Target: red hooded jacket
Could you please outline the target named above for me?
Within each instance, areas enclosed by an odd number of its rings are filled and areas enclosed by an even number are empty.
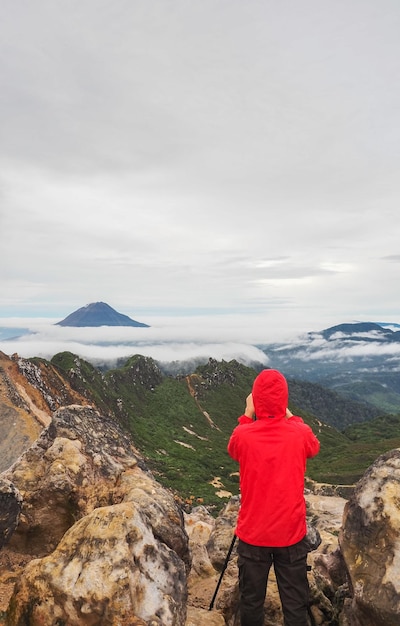
[[[306,459],[314,456],[319,452],[320,444],[309,426],[298,416],[287,418],[286,411],[288,404],[288,388],[286,380],[281,373],[275,370],[263,370],[254,381],[252,392],[256,417],[255,421],[243,415],[239,419],[239,425],[234,429],[228,444],[228,452],[232,458],[239,462],[241,502],[236,531],[236,535],[246,543],[259,546],[281,547],[295,544],[306,535],[306,508],[304,496],[304,477],[306,469]]]

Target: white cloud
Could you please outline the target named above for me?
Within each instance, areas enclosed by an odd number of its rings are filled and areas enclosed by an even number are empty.
[[[26,322],[31,334],[25,334],[14,339],[0,342],[0,350],[9,355],[15,353],[26,358],[37,356],[49,359],[59,352],[68,351],[90,361],[112,361],[138,354],[151,357],[160,362],[183,361],[197,359],[207,361],[210,357],[219,360],[237,360],[244,363],[258,363],[267,364],[268,357],[250,342],[257,337],[257,331],[245,328],[244,320],[231,320],[232,324],[228,325],[230,319],[225,317],[219,324],[204,318],[193,318],[191,325],[186,318],[155,320],[155,325],[149,328],[121,327],[97,327],[71,328],[50,324],[48,320],[24,320],[12,318],[7,320],[5,326],[12,328],[21,327],[21,322]]]
[[[320,333],[311,333],[307,335],[299,335],[296,340],[286,342],[273,349],[278,355],[287,356],[288,359],[292,358],[305,361],[341,362],[343,363],[357,360],[359,364],[365,359],[373,357],[379,357],[385,359],[389,362],[400,362],[400,342],[383,341],[382,334],[374,330],[367,332],[358,332],[346,333],[338,331],[330,335],[328,340]],[[368,371],[372,371],[373,367],[369,366]]]
[[[15,338],[0,341],[0,350],[9,355],[16,353],[25,358],[38,357],[50,359],[59,352],[68,351],[95,364],[115,365],[117,361],[138,354],[151,357],[161,364],[176,362],[206,362],[209,358],[228,361],[235,359],[247,365],[259,364],[268,367],[278,357],[280,362],[286,359],[307,362],[314,361],[342,363],[357,361],[360,369],[363,360],[375,357],[384,358],[394,372],[393,366],[400,365],[400,343],[379,342],[379,335],[374,331],[348,335],[338,332],[325,339],[320,332],[292,335],[277,324],[277,319],[269,325],[264,318],[246,315],[171,317],[145,319],[152,325],[148,328],[132,327],[67,327],[55,325],[58,320],[14,318],[4,319],[4,328],[17,329],[10,334]],[[18,338],[17,328],[25,328],[24,334]],[[262,348],[266,348],[267,355]]]

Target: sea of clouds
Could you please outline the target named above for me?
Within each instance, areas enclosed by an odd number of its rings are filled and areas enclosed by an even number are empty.
[[[264,317],[228,316],[173,317],[145,319],[150,328],[132,327],[68,327],[55,325],[58,320],[9,318],[0,320],[0,350],[9,356],[15,353],[24,358],[40,357],[50,359],[59,352],[69,351],[95,364],[113,365],[136,354],[152,357],[159,363],[184,362],[205,362],[210,358],[229,361],[235,359],[244,364],[269,366],[276,356],[300,359],[306,361],[331,361],[342,362],[379,356],[391,362],[400,361],[400,342],[382,342],[374,332],[357,335],[357,342],[351,336],[338,333],[326,340],[320,332],[297,332],[268,324]],[[399,330],[394,324],[393,330]]]
[[[48,359],[60,352],[69,351],[93,363],[102,362],[112,363],[136,354],[151,357],[160,362],[199,360],[205,361],[211,358],[228,360],[235,359],[243,363],[255,363],[267,364],[268,358],[257,345],[264,343],[267,332],[257,331],[255,325],[237,318],[212,319],[191,317],[189,318],[156,318],[149,321],[150,328],[132,327],[67,327],[55,325],[57,320],[31,320],[11,318],[0,321],[0,350],[9,355],[16,353],[23,358],[40,357]]]

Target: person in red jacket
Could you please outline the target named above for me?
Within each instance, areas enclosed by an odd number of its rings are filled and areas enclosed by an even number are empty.
[[[283,375],[275,369],[265,369],[255,378],[251,394],[246,399],[245,414],[240,417],[228,443],[228,454],[239,463],[241,501],[235,533],[238,538],[238,558],[241,626],[262,626],[264,622],[263,608],[265,600],[269,571],[273,563],[281,601],[285,626],[307,626],[309,586],[307,577],[306,506],[304,496],[304,479],[307,459],[319,453],[320,444],[310,427],[299,417],[292,415],[288,408],[288,385]]]

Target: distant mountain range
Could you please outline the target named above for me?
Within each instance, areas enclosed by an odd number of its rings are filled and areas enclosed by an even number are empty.
[[[400,409],[400,328],[399,324],[381,323],[353,323],[334,326],[319,332],[311,332],[291,343],[279,344],[271,344],[259,346],[269,358],[269,366],[279,369],[289,378],[316,383],[339,393],[349,399],[370,404],[387,413],[398,413]]]
[[[63,320],[57,323],[56,325],[71,327],[89,327],[112,326],[148,327],[148,325],[134,320],[127,316],[120,313],[104,302],[95,302],[80,308],[69,315]]]
[[[400,342],[400,325],[392,324],[380,324],[368,322],[366,323],[350,323],[337,325],[324,330],[320,333],[327,340],[334,339],[349,339],[354,342],[355,341],[384,342],[388,341]],[[394,331],[391,327],[399,327],[399,330]],[[320,334],[318,333],[308,333],[311,336]]]

